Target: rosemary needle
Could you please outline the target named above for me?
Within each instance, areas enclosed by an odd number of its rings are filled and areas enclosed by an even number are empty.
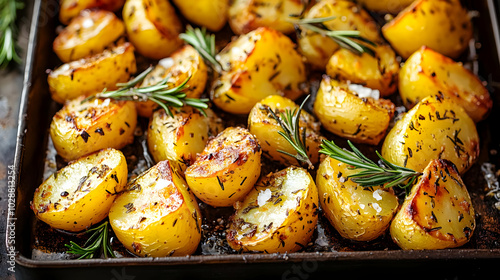
[[[205,27],[201,28],[193,28],[192,26],[188,25],[185,33],[180,34],[179,37],[187,43],[195,48],[202,57],[207,61],[216,72],[221,73],[223,69],[222,65],[216,60],[215,34],[208,34]]]
[[[79,245],[72,241],[70,241],[70,244],[64,244],[69,250],[65,252],[73,254],[80,255],[79,259],[88,259],[96,257],[100,257],[101,251],[105,258],[111,257],[116,258],[116,257],[111,247],[110,241],[108,237],[108,222],[106,221],[99,226],[91,229],[87,229],[86,233],[93,233],[84,244],[83,247]]]
[[[17,15],[17,11],[24,7],[24,3],[20,1],[16,0],[0,0],[0,67],[4,68],[11,62],[13,61],[17,63],[21,63],[21,60],[17,53],[16,48],[17,48],[16,43],[17,31],[15,25]]]

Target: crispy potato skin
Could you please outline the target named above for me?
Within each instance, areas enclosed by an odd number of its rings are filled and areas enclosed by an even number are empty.
[[[239,34],[244,34],[261,27],[269,27],[286,34],[294,32],[294,26],[286,20],[290,19],[290,15],[297,15],[301,13],[304,8],[302,1],[298,0],[267,0],[263,1],[251,0],[233,0],[229,8],[229,24],[234,33]]]
[[[373,145],[377,145],[384,137],[395,109],[395,105],[390,100],[367,98],[360,98],[344,84],[341,84],[325,76],[321,82],[314,104],[314,113],[322,124],[324,128],[333,133],[357,143],[365,143]]]
[[[290,99],[277,95],[273,95],[265,98],[255,105],[251,111],[248,118],[248,127],[251,133],[255,135],[259,141],[264,152],[264,155],[275,161],[288,165],[297,164],[296,159],[277,151],[281,150],[295,155],[296,151],[289,142],[286,141],[278,132],[283,130],[276,120],[270,114],[267,108],[272,109],[278,116],[286,110],[298,110],[299,106]],[[300,119],[300,127],[306,130],[306,139],[305,143],[309,158],[313,164],[318,163],[320,156],[319,151],[321,142],[324,138],[320,132],[320,123],[316,121],[312,115],[303,110]]]
[[[281,95],[294,100],[304,94],[304,83],[306,79],[306,73],[305,66],[300,55],[295,49],[294,43],[286,36],[279,32],[269,28],[261,27],[245,35],[240,36],[225,47],[219,54],[219,61],[226,70],[212,85],[211,98],[216,106],[227,112],[235,114],[248,114],[255,104],[265,97],[272,95]]]
[[[195,198],[189,190],[186,183],[182,177],[172,169],[168,161],[162,161],[157,164],[139,176],[126,187],[126,191],[116,199],[109,213],[110,223],[116,236],[128,251],[142,257],[152,257],[181,256],[193,254],[196,250],[201,238],[201,214]]]
[[[402,10],[410,5],[415,1],[413,0],[357,0],[356,2],[363,5],[365,8],[371,11],[388,13],[395,14],[399,13]]]
[[[190,188],[196,196],[204,202],[215,207],[224,207],[233,205],[233,203],[243,199],[257,181],[260,175],[261,167],[261,148],[257,139],[246,129],[238,127],[228,127],[222,132],[209,142],[203,151],[192,165],[188,167],[185,173],[187,182]]]
[[[468,191],[454,165],[449,161],[440,159],[431,161],[424,171],[422,176],[416,185],[414,185],[409,196],[407,196],[400,210],[396,215],[391,225],[390,230],[392,238],[403,250],[441,249],[459,247],[469,241],[476,226],[473,206]]]
[[[186,19],[195,24],[206,27],[209,31],[218,31],[224,27],[227,21],[228,16],[227,12],[229,7],[229,0],[173,0],[174,3]]]
[[[80,96],[88,96],[100,92],[104,89],[112,90],[116,88],[116,83],[127,82],[132,74],[136,73],[136,61],[133,46],[129,43],[125,43],[108,50],[104,50],[102,53],[86,58],[67,63],[50,72],[47,79],[52,99],[59,103],[64,103]]]
[[[381,96],[385,97],[390,95],[396,91],[398,83],[399,62],[396,60],[396,56],[390,45],[380,45],[371,48],[375,51],[375,56],[373,57],[367,53],[363,53],[362,55],[358,55],[346,49],[340,49],[332,55],[326,67],[326,73],[330,76],[338,80],[345,81],[349,81],[355,84],[361,84],[372,89],[376,89],[380,91]]]
[[[358,172],[359,171],[349,169],[347,165],[327,156],[321,163],[318,169],[316,179],[319,195],[319,200],[324,213],[330,222],[339,233],[345,238],[357,241],[370,241],[375,239],[384,233],[389,226],[391,221],[399,206],[398,199],[394,194],[393,189],[386,189],[382,186],[367,188],[362,187],[346,177]]]
[[[295,252],[305,247],[310,240],[317,225],[318,215],[318,192],[314,181],[305,169],[291,166],[283,170],[263,176],[242,202],[236,206],[236,212],[230,219],[231,223],[226,235],[226,239],[231,247],[236,250],[275,253]],[[269,199],[259,206],[258,202],[259,198],[265,190],[270,191]]]
[[[60,5],[59,18],[61,22],[66,25],[70,23],[71,19],[77,16],[81,11],[86,9],[97,8],[110,11],[116,11],[122,7],[125,1],[126,0],[61,0]]]
[[[382,33],[399,55],[406,59],[413,53],[423,46],[427,46],[446,56],[456,59],[467,47],[473,33],[472,24],[466,9],[461,5],[460,0],[418,0],[398,14],[396,18],[383,26]]]
[[[125,23],[126,31],[129,39],[139,53],[149,58],[155,59],[159,59],[167,57],[182,46],[182,41],[178,36],[182,30],[182,25],[173,8],[168,0],[126,0],[123,10],[123,19]]]
[[[172,109],[173,117],[169,116],[163,109],[155,112],[150,120],[147,135],[147,143],[150,152],[156,162],[165,160],[169,160],[172,167],[183,173],[187,167],[195,162],[196,155],[202,152],[210,137],[217,135],[223,128],[222,121],[210,109],[206,109],[207,117],[203,116],[200,112],[190,107],[186,106],[178,110]]]
[[[464,174],[476,160],[479,155],[479,137],[474,122],[459,105],[441,96],[430,96],[425,98],[403,116],[395,125],[387,135],[382,147],[382,156],[390,162],[398,165],[407,167],[421,173],[428,164],[429,159],[447,159],[455,164],[460,174]]]
[[[31,204],[31,208],[39,219],[54,228],[74,232],[78,232],[86,229],[106,218],[117,193],[122,191],[127,182],[127,164],[124,155],[118,150],[109,148],[78,159],[50,176],[36,189]]]
[[[100,53],[108,46],[122,36],[125,30],[123,22],[117,18],[115,14],[111,12],[102,10],[84,10],[67,25],[56,38],[53,43],[53,49],[61,61],[65,63]]]
[[[376,43],[381,43],[382,39],[379,33],[376,23],[366,11],[359,7],[354,3],[350,1],[338,0],[326,0],[317,2],[310,10],[305,13],[305,18],[318,18],[336,16],[336,18],[332,20],[323,23],[331,30],[360,30],[360,35]],[[324,70],[330,58],[339,47],[332,39],[308,30],[303,29],[298,39],[299,50],[305,57],[310,65],[315,69]]]
[[[80,97],[66,103],[64,107],[54,115],[50,127],[50,133],[55,149],[60,156],[67,161],[75,160],[80,157],[105,148],[111,148],[120,149],[133,142],[134,132],[137,122],[137,116],[135,107],[132,101],[116,101],[108,99],[95,99],[82,102],[84,98]]]
[[[478,122],[486,118],[492,107],[493,103],[488,91],[477,77],[460,63],[458,63],[447,57],[427,47],[423,47],[416,52],[406,61],[399,74],[399,92],[404,103],[407,108],[411,108],[421,100],[427,96],[440,92],[446,97],[451,99],[462,106],[470,117],[476,122]]]

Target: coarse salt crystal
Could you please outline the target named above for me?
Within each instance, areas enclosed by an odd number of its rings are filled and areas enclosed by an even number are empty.
[[[358,97],[362,98],[366,98],[370,97],[376,100],[378,100],[380,97],[380,91],[376,89],[374,89],[368,88],[358,84],[349,84],[348,86],[350,90],[351,90],[357,93]]]
[[[272,195],[272,191],[271,193],[270,189],[267,189],[263,191],[260,191],[258,196],[257,198],[257,202],[259,206],[260,207],[264,205],[270,199]]]
[[[378,213],[382,211],[382,209],[379,205],[378,203],[372,203],[372,206],[375,211],[376,209],[377,214]]]
[[[82,22],[82,27],[85,28],[89,28],[93,26],[94,25],[94,21],[92,19],[88,18],[86,19]]]
[[[159,60],[158,64],[163,67],[167,69],[168,69],[174,65],[174,60],[172,58],[168,57],[166,58],[162,58],[164,59]]]
[[[380,189],[378,189],[374,191],[373,194],[373,198],[374,198],[378,201],[382,200],[381,192],[384,192]]]

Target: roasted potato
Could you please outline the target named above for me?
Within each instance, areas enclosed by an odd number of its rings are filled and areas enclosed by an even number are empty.
[[[105,148],[111,148],[120,149],[133,142],[134,136],[134,132],[137,122],[137,116],[135,106],[132,101],[117,101],[109,99],[94,99],[85,101],[83,96],[66,103],[63,108],[54,115],[50,127],[50,135],[57,153],[64,159],[68,161],[74,160],[80,157]]]
[[[236,250],[275,253],[295,252],[305,247],[309,242],[317,226],[318,214],[318,192],[314,181],[305,169],[291,166],[283,170],[264,176],[249,193],[243,202],[237,205],[235,214],[230,219],[230,226],[226,234],[226,238],[230,246]]]
[[[248,127],[251,133],[254,134],[259,141],[264,152],[264,155],[275,161],[288,165],[299,164],[296,159],[282,153],[279,150],[287,152],[291,154],[296,154],[296,151],[289,142],[284,139],[278,132],[283,130],[276,120],[272,116],[268,110],[271,109],[278,116],[286,110],[298,110],[299,106],[290,99],[277,95],[273,95],[265,98],[256,104],[251,111],[248,118]],[[319,160],[320,156],[319,151],[321,143],[323,138],[320,133],[320,123],[316,121],[312,115],[303,110],[300,116],[300,127],[305,130],[305,144],[311,164],[316,164]]]
[[[59,18],[62,23],[67,25],[73,18],[77,16],[81,11],[86,9],[97,8],[110,11],[116,11],[120,9],[124,4],[125,0],[61,0],[60,3]]]
[[[201,238],[201,215],[195,198],[189,190],[185,181],[178,173],[173,171],[168,161],[161,161],[128,184],[125,192],[117,197],[109,212],[110,223],[117,238],[129,251],[139,256],[148,257],[182,256],[194,253],[197,248]]]
[[[178,36],[182,30],[182,25],[176,14],[174,7],[170,4],[168,0],[126,0],[123,10],[123,19],[125,23],[126,31],[129,39],[135,47],[138,52],[144,56],[154,59],[159,59],[167,57],[182,46],[182,41]]]
[[[383,45],[381,44],[376,47],[372,47],[376,56],[372,56],[367,53],[360,55],[354,53],[346,49],[340,49],[332,55],[326,66],[326,73],[330,76],[338,80],[345,81],[349,81],[355,84],[361,84],[369,88],[376,89],[380,91],[382,97],[388,96],[395,92],[397,88],[397,81],[399,69],[399,63],[396,58],[396,55],[389,45]]]
[[[391,236],[395,243],[405,250],[442,249],[461,246],[470,240],[476,225],[473,206],[466,187],[453,163],[446,160],[436,159],[430,161],[419,181],[412,188],[410,195],[406,197],[401,209],[396,215],[390,227]]]
[[[218,31],[224,27],[227,21],[228,16],[227,12],[229,7],[229,0],[173,0],[174,3],[186,19],[195,24],[203,26],[212,31]]]
[[[186,45],[173,53],[170,57],[161,59],[152,71],[146,76],[141,85],[141,87],[149,86],[155,84],[168,77],[169,77],[168,81],[173,87],[181,85],[188,78],[187,87],[184,91],[189,98],[200,98],[205,89],[208,75],[207,72],[207,67],[203,59],[195,49],[189,45]],[[157,103],[150,101],[146,101],[142,102],[136,102],[137,110],[139,115],[145,117],[151,117],[154,110],[158,107]]]
[[[412,4],[415,0],[357,0],[356,2],[363,5],[365,8],[371,11],[378,12],[388,13],[392,14],[396,14],[398,13],[406,7]]]
[[[413,4],[406,8],[395,18],[383,26],[382,33],[399,55],[406,59],[413,53],[423,46],[427,46],[444,55],[455,59],[467,48],[469,41],[472,37],[473,32],[471,20],[466,9],[461,5],[460,0],[416,0]]]
[[[454,163],[462,175],[474,163],[479,155],[479,139],[475,124],[462,107],[441,95],[436,95],[425,98],[403,116],[395,125],[387,135],[382,147],[382,156],[390,162],[402,166],[421,172],[425,169],[429,161],[433,159],[447,159]]]
[[[331,30],[359,30],[361,36],[375,43],[382,42],[376,23],[366,11],[359,7],[354,2],[343,0],[325,0],[317,2],[310,10],[305,13],[305,18],[319,18],[335,16],[337,18],[324,22],[324,25]],[[312,31],[303,28],[298,38],[299,51],[304,55],[310,65],[314,68],[324,70],[330,58],[339,47],[332,39]]]
[[[202,152],[210,137],[216,135],[223,130],[222,121],[209,109],[205,110],[207,117],[203,116],[199,111],[189,106],[186,106],[179,109],[172,109],[173,117],[169,116],[163,109],[156,111],[150,119],[147,135],[147,143],[151,154],[156,162],[165,160],[169,160],[172,167],[176,168],[179,172],[183,173],[187,167],[195,162],[196,155]]]
[[[398,208],[398,199],[394,194],[393,189],[387,189],[382,186],[364,188],[347,177],[358,172],[352,169],[347,165],[327,156],[321,163],[317,171],[316,182],[318,188],[320,204],[325,215],[336,230],[345,238],[357,241],[370,241],[378,237],[385,232]]]
[[[64,64],[56,69],[50,72],[47,79],[52,99],[59,103],[64,103],[81,95],[86,96],[92,95],[106,89],[111,90],[116,89],[116,83],[127,82],[130,78],[130,76],[136,72],[136,61],[133,46],[129,43],[124,43],[109,50],[107,49],[99,54]]]
[[[244,34],[261,27],[269,27],[274,29],[283,33],[292,33],[294,30],[294,25],[287,21],[291,19],[290,15],[297,15],[301,13],[304,8],[304,4],[299,0],[267,0],[263,1],[251,0],[233,0],[229,8],[229,23],[233,32],[237,34]]]
[[[242,200],[254,185],[260,176],[261,166],[261,148],[257,139],[246,129],[238,127],[228,127],[222,132],[209,142],[201,154],[197,157],[195,162],[187,168],[185,174],[187,183],[195,195],[204,202],[215,207],[221,207],[230,206],[237,201]]]
[[[479,79],[462,65],[445,56],[426,47],[422,48],[410,56],[401,69],[399,76],[399,92],[406,107],[411,108],[421,100],[427,96],[440,92],[446,97],[451,99],[458,104],[462,106],[470,117],[476,122],[485,119],[492,107],[493,103],[487,90]]]
[[[123,34],[125,30],[123,22],[115,16],[112,12],[101,10],[83,10],[78,16],[71,20],[70,24],[63,29],[56,38],[53,43],[53,49],[61,61],[65,63],[100,53],[108,46],[117,40]]]
[[[375,99],[371,97],[360,97],[358,92],[354,91],[352,85],[343,84],[326,76],[325,76],[320,84],[314,104],[314,112],[317,117],[325,129],[335,134],[348,139],[354,142],[376,145],[380,142],[385,135],[395,111],[395,106],[391,101],[383,99]]]
[[[124,155],[118,150],[108,148],[79,159],[72,162],[47,178],[35,191],[31,207],[37,217],[54,228],[74,232],[78,232],[86,229],[106,218],[115,198],[115,194],[122,191],[127,182],[127,164]]]
[[[248,114],[254,105],[266,96],[273,95],[281,95],[294,100],[301,96],[304,92],[304,84],[306,76],[305,66],[300,55],[295,49],[294,43],[286,36],[279,32],[269,28],[259,28],[234,40],[223,49],[218,56],[219,61],[226,71],[214,82],[211,94],[211,98],[216,106],[227,112],[235,114]]]

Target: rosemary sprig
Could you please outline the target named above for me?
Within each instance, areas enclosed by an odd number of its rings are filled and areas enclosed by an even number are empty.
[[[15,23],[17,15],[17,11],[24,8],[24,3],[20,1],[16,0],[0,0],[0,67],[4,68],[12,62],[20,63],[21,59],[17,53],[16,39],[17,35],[17,30],[15,26]]]
[[[116,258],[116,257],[111,247],[110,241],[108,237],[108,222],[106,221],[99,226],[91,229],[87,229],[86,233],[93,233],[84,244],[82,248],[81,246],[70,240],[70,244],[64,244],[69,250],[65,252],[72,254],[81,255],[78,259],[88,259],[96,257],[100,257],[101,251],[105,258],[111,257]]]
[[[169,107],[182,107],[186,105],[191,106],[199,110],[204,116],[205,114],[204,109],[208,109],[207,99],[188,98],[186,94],[183,92],[187,87],[187,82],[189,81],[190,77],[189,77],[179,85],[172,88],[168,83],[170,76],[168,76],[157,83],[153,85],[142,87],[135,87],[154,69],[151,65],[149,68],[128,82],[115,84],[120,88],[113,91],[104,91],[86,99],[83,101],[93,98],[108,98],[121,100],[145,101],[150,100],[161,106],[171,117],[173,115]]]
[[[341,148],[332,141],[323,140],[320,152],[346,164],[352,166],[352,169],[361,169],[361,171],[352,175],[348,176],[354,182],[365,187],[385,185],[386,188],[397,186],[406,190],[411,187],[417,178],[423,174],[404,167],[398,166],[389,162],[380,155],[377,150],[376,153],[380,160],[378,165],[365,156],[348,140],[348,144],[352,150],[352,152]]]
[[[224,70],[222,66],[216,59],[215,34],[208,34],[205,27],[201,28],[193,28],[192,26],[188,25],[185,33],[182,33],[178,36],[187,43],[195,48],[199,53],[211,66],[216,72],[220,73]]]
[[[299,163],[303,162],[307,164],[309,169],[313,169],[314,167],[308,156],[306,146],[306,128],[301,129],[299,125],[300,121],[300,114],[304,105],[310,96],[309,94],[304,100],[298,109],[296,108],[292,110],[286,109],[284,113],[279,113],[279,115],[275,112],[268,106],[265,107],[266,109],[271,115],[278,123],[281,127],[283,131],[277,132],[286,140],[287,140],[296,151],[296,154],[292,154],[288,152],[281,150],[277,150],[280,152],[296,159]]]
[[[366,53],[372,56],[376,56],[374,50],[364,44],[359,42],[363,42],[367,44],[372,46],[376,46],[375,43],[365,38],[360,35],[360,31],[354,30],[330,30],[324,23],[327,21],[332,20],[336,18],[334,15],[329,17],[317,18],[298,18],[290,20],[290,22],[298,26],[312,31],[322,35],[330,38],[334,41],[341,47],[351,51],[359,55]]]

